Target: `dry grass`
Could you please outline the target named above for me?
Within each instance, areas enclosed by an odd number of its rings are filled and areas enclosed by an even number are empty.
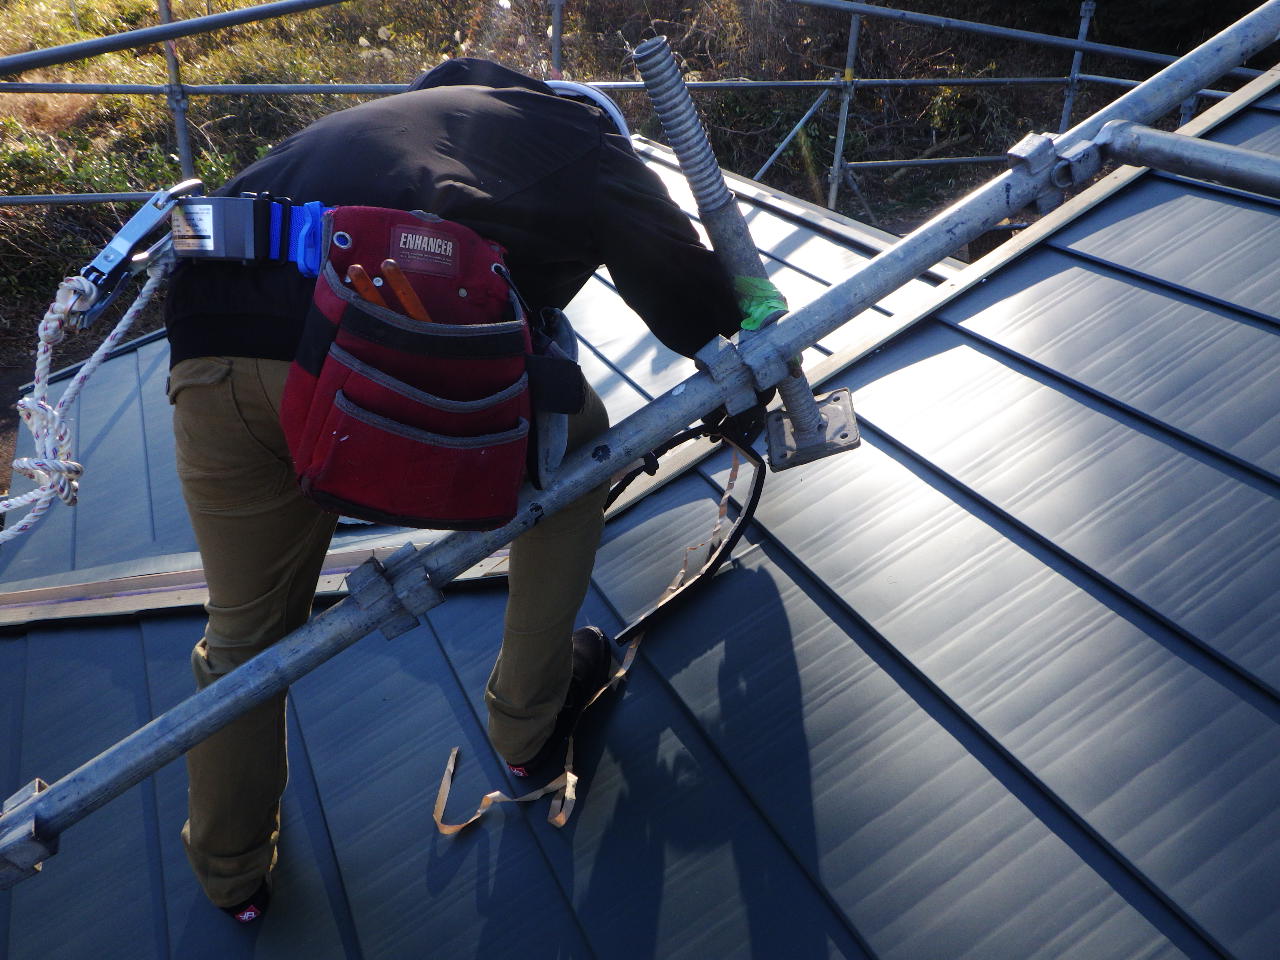
[[[10,94],[3,100],[4,113],[17,121],[28,130],[54,134],[82,122],[85,116],[92,110],[95,100],[92,95],[35,93],[31,94]],[[23,78],[31,82],[40,82],[44,79],[33,74]]]

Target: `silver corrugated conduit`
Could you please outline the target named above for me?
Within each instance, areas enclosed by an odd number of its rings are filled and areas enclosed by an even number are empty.
[[[712,245],[737,284],[739,278],[767,279],[767,274],[743,216],[725,182],[708,139],[665,37],[659,36],[642,42],[633,53],[647,92],[696,201],[699,213]],[[848,390],[828,396],[830,416],[821,413],[797,356],[787,361],[787,374],[775,382],[786,411],[775,411],[768,419],[770,462],[775,471],[858,444],[857,431]],[[772,323],[786,311],[779,309],[763,322]],[[835,439],[826,436],[831,425]]]
[[[731,203],[733,198],[725,183],[704,129],[665,37],[659,36],[645,41],[635,48],[633,56],[662,127],[689,183],[700,211],[705,214]]]

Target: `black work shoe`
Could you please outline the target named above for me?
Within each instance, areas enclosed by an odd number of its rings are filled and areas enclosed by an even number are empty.
[[[610,640],[597,627],[583,627],[572,634],[572,676],[564,704],[559,712],[551,735],[534,757],[523,763],[508,763],[510,771],[517,777],[526,778],[540,777],[562,768],[568,743],[581,715],[593,698],[608,682],[614,666],[610,650]]]
[[[270,903],[271,895],[268,882],[265,878],[251,897],[236,906],[220,908],[240,924],[248,924],[259,920],[265,913]]]

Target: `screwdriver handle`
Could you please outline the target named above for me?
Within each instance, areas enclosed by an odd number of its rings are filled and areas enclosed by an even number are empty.
[[[378,306],[387,307],[386,302],[363,266],[359,264],[353,263],[348,267],[347,275],[355,291],[365,300]]]
[[[431,319],[423,303],[394,259],[385,259],[381,265],[382,276],[403,306],[405,314],[416,320],[423,322],[431,322]]]

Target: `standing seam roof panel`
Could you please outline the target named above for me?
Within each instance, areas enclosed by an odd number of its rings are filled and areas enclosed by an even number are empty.
[[[891,520],[874,506],[886,465],[873,429],[855,458],[823,462],[783,474],[760,512],[760,521],[790,552],[804,555],[810,569],[932,682],[1094,830],[1219,942],[1243,956],[1266,956],[1257,945],[1275,941],[1277,917],[1265,907],[1280,878],[1273,847],[1280,832],[1280,733],[1274,718],[1239,704],[1235,694],[1206,679],[1159,642],[1159,632],[1149,636],[1050,570],[1037,574],[1034,557],[1006,542],[926,486],[917,494],[921,507],[932,499],[935,522],[926,526],[918,508]],[[1151,852],[1116,816],[1131,817],[1136,825],[1160,814],[1171,777],[1191,787],[1196,800],[1183,828],[1179,864],[1213,858],[1231,849],[1241,871],[1223,876],[1186,878],[1165,871],[1182,868]],[[932,569],[956,570],[956,563],[935,556],[963,543],[974,559],[966,574],[939,583]],[[1216,722],[1221,715],[1229,718],[1210,744],[1197,740],[1200,720]],[[915,600],[887,608],[876,599],[891,585],[894,596]],[[820,516],[793,509],[796,500],[824,503]],[[1237,912],[1222,912],[1210,900],[1237,900]],[[1144,782],[1145,771],[1158,761],[1168,768]],[[885,562],[903,543],[912,544],[896,563]],[[966,617],[988,597],[987,615]],[[992,537],[997,553],[982,548]],[[1149,688],[1143,698],[1133,684]],[[899,493],[891,499],[911,506]]]
[[[1163,618],[1235,663],[1273,691],[1280,690],[1280,655],[1271,642],[1280,614],[1280,595],[1274,589],[1274,572],[1280,562],[1280,502],[1272,491],[1247,483],[1140,427],[982,351],[950,329],[934,325],[922,329],[851,371],[848,382],[857,386],[856,407],[868,422],[1084,565],[1095,570]],[[1184,560],[1174,567],[1167,564],[1170,553]],[[1213,586],[1230,582],[1228,595]]]
[[[1271,202],[1148,175],[1050,237],[1049,245],[1082,254],[1152,278],[1180,290],[1186,290],[1280,323],[1280,293],[1269,268],[1280,245],[1280,202]]]
[[[1182,297],[1172,291],[1051,250],[1038,250],[939,312],[938,317],[1152,420],[1280,479],[1280,393],[1266,387],[1280,364],[1280,334],[1250,317]]]
[[[823,626],[815,617],[818,609],[782,575],[746,560],[720,580],[705,600],[666,623],[642,651],[683,697],[756,801],[816,877],[820,875],[873,949],[881,956],[1036,956],[1027,932],[1048,930],[1067,914],[1049,916],[1048,901],[1081,897],[1105,914],[1113,911],[1083,873],[1059,856],[1059,841],[1030,825],[1013,841],[996,826],[1022,822],[1021,804],[967,759],[947,732],[930,722],[859,649],[861,630],[847,623]],[[691,484],[679,481],[628,514],[601,554],[596,580],[624,617],[632,616],[663,588],[696,524],[660,505]],[[966,918],[997,915],[1009,918],[1007,927],[970,931]],[[817,841],[806,840],[805,784],[811,780]],[[973,881],[985,867],[1009,870],[1006,884]],[[1116,919],[1128,940],[1135,917],[1122,909]],[[779,589],[786,617],[771,613]],[[799,686],[791,680],[797,669],[792,657],[812,666],[801,668]],[[701,510],[706,523],[714,511],[710,500]],[[796,722],[809,731],[800,747]],[[793,637],[789,644],[775,645],[779,636]],[[803,591],[822,591],[809,582]]]

